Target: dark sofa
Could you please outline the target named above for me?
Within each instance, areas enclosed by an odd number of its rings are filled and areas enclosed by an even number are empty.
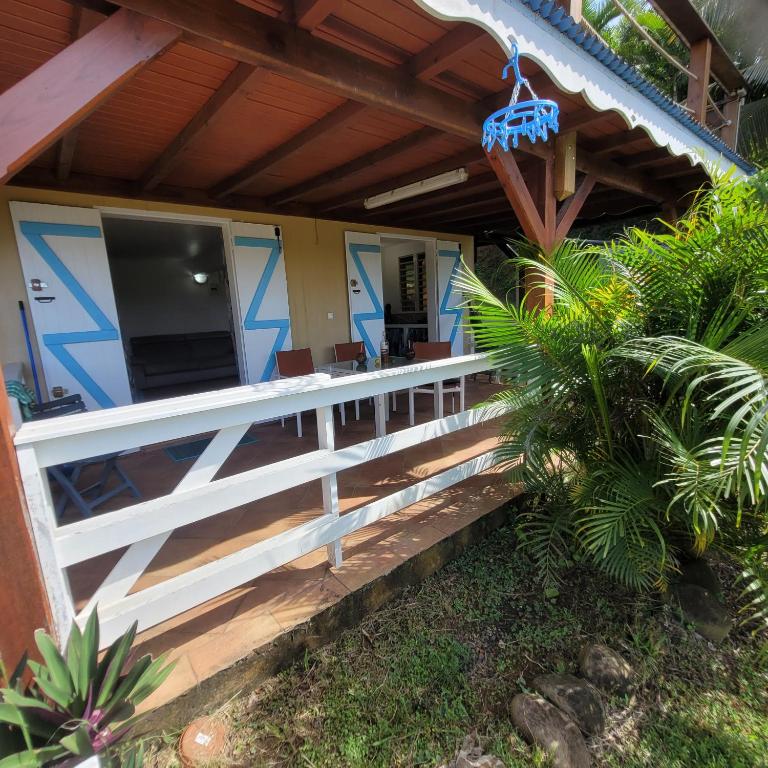
[[[236,376],[238,372],[236,354],[231,334],[227,331],[208,332],[135,337],[130,338],[130,363],[135,387],[141,390],[164,386]]]

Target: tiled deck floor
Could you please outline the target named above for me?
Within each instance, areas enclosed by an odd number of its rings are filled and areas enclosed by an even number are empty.
[[[343,538],[343,565],[334,569],[327,563],[325,548],[312,552],[243,586],[140,634],[141,650],[155,654],[167,651],[179,664],[162,689],[146,703],[148,707],[158,706],[177,696],[345,596],[499,506],[512,494],[499,473],[493,470],[470,479]],[[136,591],[270,537],[322,514],[321,486],[319,480],[176,530],[135,586]],[[488,423],[449,435],[338,474],[342,514],[494,448],[497,426]],[[314,414],[304,414],[304,438],[297,438],[294,421],[252,427],[249,433],[257,442],[237,447],[218,475],[227,475],[317,449]],[[161,446],[153,446],[122,458],[123,466],[147,499],[170,491],[194,462],[174,462]],[[123,552],[117,551],[69,569],[75,600],[82,606]],[[373,437],[373,409],[362,403],[361,421],[355,421],[351,404],[347,405],[348,424],[342,428],[336,415],[336,447],[353,444]],[[387,427],[390,432],[407,427],[407,397],[402,394]],[[467,404],[483,401],[495,390],[492,384],[468,382]],[[433,419],[431,395],[417,396],[417,423]],[[131,500],[122,497],[112,502],[115,509]]]

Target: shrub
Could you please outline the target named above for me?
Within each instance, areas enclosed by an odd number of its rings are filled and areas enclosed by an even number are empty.
[[[595,247],[568,240],[544,262],[530,243],[519,243],[516,264],[535,273],[555,294],[551,311],[516,307],[497,298],[468,270],[460,280],[472,310],[470,322],[479,347],[489,350],[510,386],[493,400],[504,420],[499,454],[539,502],[520,522],[520,537],[536,558],[545,581],[556,580],[559,566],[581,556],[634,589],[664,588],[681,559],[717,546],[738,557],[745,566],[745,588],[751,591],[750,617],[768,622],[768,501],[768,210],[756,186],[725,177],[697,196],[686,217],[660,234],[632,228],[615,242]]]

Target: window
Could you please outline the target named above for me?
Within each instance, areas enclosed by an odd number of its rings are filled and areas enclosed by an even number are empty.
[[[425,253],[420,253],[399,257],[399,279],[401,303],[401,311],[406,312],[427,311],[427,294],[425,260]]]

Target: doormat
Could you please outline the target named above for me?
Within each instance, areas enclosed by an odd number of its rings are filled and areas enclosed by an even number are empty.
[[[197,440],[175,444],[164,447],[164,451],[173,461],[177,462],[194,459],[198,457],[202,454],[213,438],[205,438]],[[247,433],[239,442],[237,447],[252,444],[258,442],[258,439]]]

